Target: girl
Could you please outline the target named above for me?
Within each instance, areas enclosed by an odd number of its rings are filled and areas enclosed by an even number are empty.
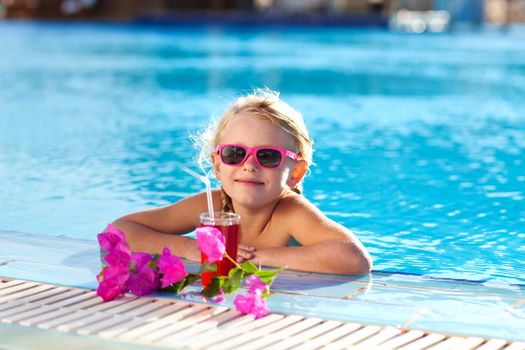
[[[309,136],[301,114],[279,99],[278,94],[268,90],[260,90],[235,101],[216,124],[201,136],[203,144],[199,159],[207,158],[211,161],[216,177],[221,183],[221,189],[212,191],[214,211],[232,211],[240,214],[240,242],[238,254],[239,263],[250,259],[257,265],[280,267],[285,265],[292,269],[315,272],[345,274],[366,274],[371,270],[372,260],[366,249],[351,231],[329,219],[317,208],[301,195],[302,181],[309,166],[312,162],[312,141]],[[142,211],[121,217],[112,224],[125,232],[131,250],[158,253],[167,245],[175,255],[195,261],[200,261],[200,252],[194,239],[180,235],[193,231],[199,224],[199,214],[207,210],[206,193],[199,193],[164,207]],[[302,245],[293,247],[286,246],[292,237]]]

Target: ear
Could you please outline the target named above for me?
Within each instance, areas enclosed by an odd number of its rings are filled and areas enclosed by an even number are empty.
[[[211,155],[211,159],[212,163],[216,178],[219,181],[221,181],[220,162],[219,156],[216,152],[212,152]]]
[[[290,178],[289,178],[287,183],[290,188],[293,188],[297,186],[297,184],[301,182],[301,181],[304,177],[308,169],[308,164],[307,162],[303,160],[298,160],[300,161],[297,161],[292,171]]]

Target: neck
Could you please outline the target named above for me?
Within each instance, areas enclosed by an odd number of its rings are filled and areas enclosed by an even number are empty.
[[[286,194],[284,194],[275,200],[263,206],[255,208],[247,207],[235,202],[233,204],[236,213],[240,214],[241,220],[240,230],[241,232],[241,241],[243,237],[252,239],[257,237],[263,232],[270,222],[274,211],[279,202]]]

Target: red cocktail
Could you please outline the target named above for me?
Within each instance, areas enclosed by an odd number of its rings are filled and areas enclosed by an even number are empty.
[[[235,262],[237,258],[237,252],[239,241],[239,231],[240,215],[235,213],[223,212],[214,212],[214,218],[210,217],[209,212],[201,213],[200,215],[201,226],[213,226],[222,232],[225,238],[225,244],[226,252]],[[202,272],[202,283],[204,287],[211,282],[211,278],[218,275],[227,276],[230,270],[235,267],[234,263],[225,257],[222,260],[215,263],[217,267],[217,272]],[[201,252],[201,263],[204,263],[207,259],[206,255]]]

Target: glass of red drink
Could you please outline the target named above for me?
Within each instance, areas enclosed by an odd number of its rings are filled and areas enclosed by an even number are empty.
[[[237,252],[239,241],[239,233],[240,215],[235,213],[225,212],[214,212],[213,219],[208,212],[200,213],[200,220],[201,226],[211,226],[216,228],[222,232],[225,238],[225,244],[226,252],[235,262],[237,258]],[[217,272],[202,272],[202,283],[204,287],[211,282],[211,278],[218,275],[227,276],[230,270],[235,267],[234,263],[225,257],[222,260],[215,263],[217,267]],[[201,263],[204,263],[207,259],[206,255],[201,252]]]

